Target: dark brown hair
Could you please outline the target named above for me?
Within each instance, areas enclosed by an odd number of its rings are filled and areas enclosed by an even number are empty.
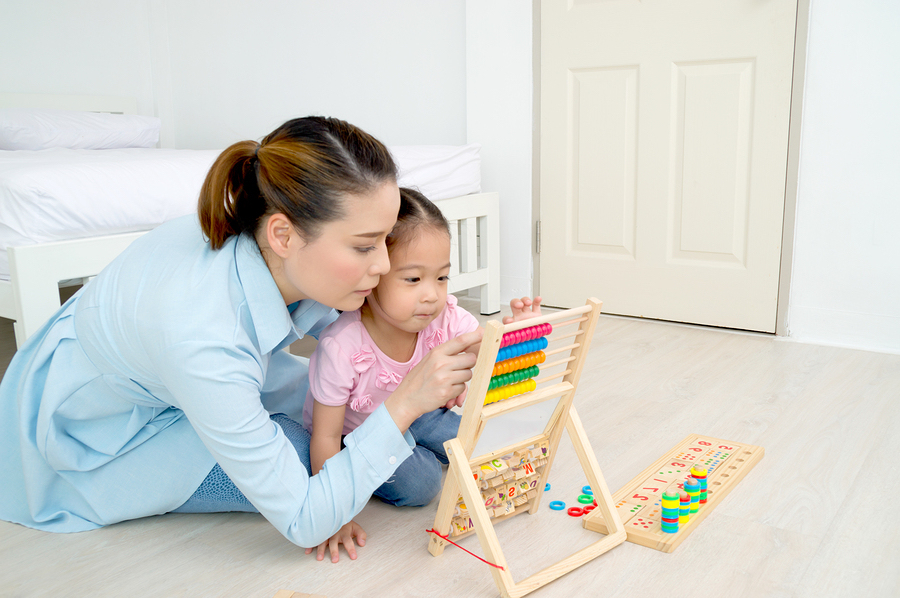
[[[441,211],[436,205],[417,190],[401,187],[399,190],[401,199],[397,222],[385,241],[389,251],[396,245],[409,243],[417,233],[428,227],[443,231],[450,237],[449,223]]]
[[[288,121],[264,138],[262,142],[244,141],[233,144],[221,153],[213,164],[201,188],[198,211],[201,226],[213,249],[219,249],[230,236],[246,233],[255,234],[262,218],[273,213],[284,213],[304,239],[313,240],[319,234],[322,224],[344,217],[344,196],[370,193],[384,183],[396,181],[396,166],[387,148],[375,138],[345,121],[323,117],[305,117]]]

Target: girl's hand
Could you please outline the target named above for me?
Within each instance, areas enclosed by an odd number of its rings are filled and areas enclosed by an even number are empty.
[[[359,546],[364,546],[366,542],[366,533],[359,525],[352,521],[345,525],[333,536],[330,539],[318,546],[316,558],[319,562],[323,560],[326,546],[330,549],[332,563],[337,563],[339,560],[339,545],[343,543],[344,547],[348,554],[351,560],[356,560],[357,554],[354,539]],[[306,548],[305,553],[310,554],[313,548]]]
[[[452,409],[453,407],[458,406],[462,407],[465,401],[466,393],[467,395],[467,390],[464,390],[459,396],[447,402],[443,407],[447,409]]]
[[[503,324],[508,324],[530,318],[541,316],[540,304],[542,299],[539,295],[532,300],[530,297],[523,297],[520,299],[514,299],[510,301],[510,307],[513,313],[512,317],[506,317],[502,319]]]
[[[431,350],[420,363],[412,369],[384,404],[401,432],[405,432],[409,425],[420,416],[457,400],[466,388],[466,384],[472,377],[471,369],[476,361],[475,350],[481,341],[483,332],[481,329],[458,336]]]

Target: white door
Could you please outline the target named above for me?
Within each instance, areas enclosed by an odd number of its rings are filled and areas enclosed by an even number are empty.
[[[604,312],[761,331],[774,332],[778,290],[797,0],[543,0],[541,6],[541,80],[540,293],[547,305],[569,307],[583,304],[586,297],[595,296],[604,301]]]

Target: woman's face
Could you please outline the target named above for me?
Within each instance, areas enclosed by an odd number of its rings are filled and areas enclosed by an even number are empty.
[[[319,236],[308,243],[303,241],[292,228],[290,242],[286,248],[280,273],[270,267],[287,305],[308,298],[342,311],[358,309],[379,281],[381,275],[386,274],[390,269],[385,239],[395,224],[400,206],[399,190],[395,181],[384,184],[369,194],[347,196],[344,207],[345,215],[343,219],[327,223],[322,228]]]

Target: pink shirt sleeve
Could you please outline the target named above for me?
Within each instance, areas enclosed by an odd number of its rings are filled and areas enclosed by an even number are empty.
[[[349,401],[351,392],[358,380],[349,360],[338,342],[330,336],[324,336],[309,359],[309,390],[306,397],[303,409],[303,425],[308,430],[312,431],[312,417],[313,405],[317,401],[323,404],[335,406],[345,404]]]
[[[358,375],[352,367],[351,359],[344,351],[338,341],[331,337],[325,337],[319,344],[310,359],[310,394],[319,402],[326,405],[337,406],[345,404],[349,401],[351,393],[358,381]]]
[[[448,295],[446,314],[447,320],[445,326],[447,333],[447,340],[475,330],[481,325],[474,316],[466,310],[458,306],[456,297],[452,295]]]

